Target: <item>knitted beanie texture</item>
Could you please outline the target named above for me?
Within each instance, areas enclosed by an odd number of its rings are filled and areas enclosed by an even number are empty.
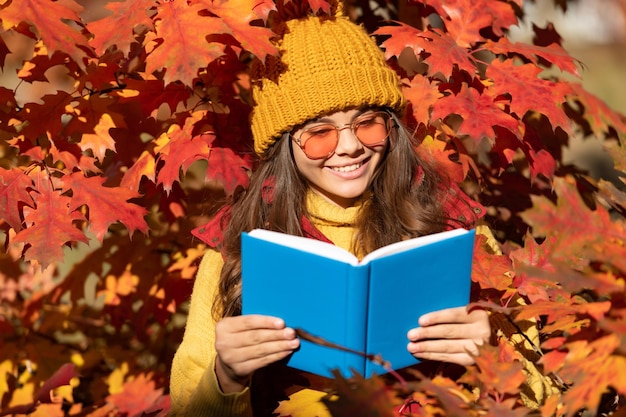
[[[323,19],[316,17],[287,21],[288,30],[278,44],[282,65],[267,66],[264,75],[253,84],[252,92],[255,103],[251,118],[251,127],[254,138],[255,153],[261,155],[284,133],[305,122],[325,114],[352,108],[371,106],[387,107],[397,111],[402,110],[406,102],[401,90],[396,73],[388,67],[381,51],[364,29],[342,16]]]

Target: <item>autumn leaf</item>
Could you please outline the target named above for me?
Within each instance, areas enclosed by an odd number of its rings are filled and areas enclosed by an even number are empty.
[[[456,94],[450,94],[436,101],[433,105],[432,118],[443,120],[451,114],[458,114],[463,120],[457,131],[458,135],[466,135],[476,142],[477,147],[485,137],[492,145],[495,141],[496,133],[492,127],[497,125],[505,128],[521,138],[523,129],[521,122],[505,112],[494,100],[492,96],[488,94],[488,88],[482,95],[475,89],[463,84],[460,91]]]
[[[563,179],[558,177],[554,182],[554,189],[558,196],[556,204],[544,197],[533,197],[533,208],[524,212],[520,215],[532,226],[534,235],[554,236],[554,253],[555,259],[566,259],[573,256],[606,262],[621,270],[626,270],[626,247],[622,246],[626,238],[626,225],[622,222],[613,222],[607,210],[603,207],[598,205],[592,212],[583,201],[574,185],[571,178]]]
[[[135,28],[143,26],[148,29],[153,29],[153,23],[148,14],[148,9],[155,6],[155,0],[133,0],[135,1],[113,2],[109,2],[104,7],[113,13],[105,17],[87,24],[87,28],[94,36],[90,43],[97,53],[101,55],[111,46],[115,45],[118,50],[122,51],[125,55],[129,52],[131,43],[136,41],[134,35]]]
[[[155,151],[158,155],[157,162],[159,169],[157,177],[157,182],[163,185],[165,191],[169,193],[174,182],[179,180],[181,171],[186,172],[193,162],[203,159],[208,159],[211,152],[211,144],[215,137],[213,133],[194,134],[193,130],[196,123],[201,120],[204,115],[204,112],[196,112],[192,116],[187,118],[182,128],[178,125],[172,125],[168,130],[168,132],[157,139],[157,147]]]
[[[561,71],[565,71],[580,77],[579,62],[566,51],[561,45],[554,43],[547,46],[540,46],[517,42],[513,43],[506,37],[502,37],[496,42],[489,40],[483,45],[483,48],[495,54],[506,55],[520,55],[536,65],[540,66],[539,58],[549,62],[557,66]]]
[[[567,100],[568,96],[572,94],[573,90],[570,84],[563,82],[544,80],[538,77],[542,69],[532,64],[516,65],[510,60],[502,62],[495,60],[488,66],[486,75],[494,81],[492,88],[495,96],[504,95],[512,95],[510,106],[512,111],[520,118],[524,117],[528,111],[535,111],[545,115],[549,118],[553,128],[560,127],[568,133],[572,132],[572,123],[563,110],[563,105]]]
[[[615,335],[608,335],[593,341],[584,340],[568,344],[569,350],[564,366],[558,373],[563,379],[570,382],[572,386],[563,394],[563,401],[567,411],[566,416],[572,416],[582,408],[596,410],[603,394],[608,393],[608,387],[612,387],[621,395],[626,394],[626,381],[623,377],[623,373],[626,369],[626,358],[613,354],[619,343]]]
[[[26,228],[17,233],[13,239],[14,243],[24,243],[29,245],[25,250],[24,258],[28,261],[37,261],[44,267],[56,261],[62,260],[64,255],[62,248],[65,244],[79,242],[88,242],[87,236],[74,225],[74,221],[84,220],[83,214],[70,208],[72,199],[64,195],[61,190],[53,189],[48,179],[42,174],[36,183],[38,192],[30,193],[36,206],[32,209],[24,210]]]
[[[384,26],[375,31],[375,35],[390,35],[392,36],[381,44],[385,51],[385,57],[388,59],[394,56],[399,56],[405,48],[411,48],[417,57],[421,57],[429,66],[429,74],[434,75],[440,72],[444,77],[449,78],[456,67],[472,75],[476,72],[474,60],[469,50],[457,44],[448,34],[435,29],[422,32],[407,25],[399,23],[398,26]]]
[[[21,0],[9,2],[7,7],[3,8],[1,17],[2,26],[5,31],[16,28],[22,22],[32,25],[35,31],[48,49],[50,57],[54,51],[66,52],[77,64],[84,68],[85,66],[83,59],[87,57],[86,51],[90,50],[87,40],[81,33],[63,21],[63,19],[78,22],[82,21],[79,14],[84,8],[73,0],[59,0],[52,2],[48,0]]]
[[[247,187],[249,180],[249,173],[247,161],[231,149],[227,148],[212,147],[209,159],[209,163],[206,174],[206,178],[216,180],[223,186],[226,193],[231,194],[239,186]]]
[[[119,413],[133,417],[138,417],[146,413],[157,411],[166,413],[169,409],[169,398],[163,395],[163,389],[154,387],[156,386],[151,374],[142,373],[138,375],[130,378],[124,383],[122,391],[108,396],[106,400],[114,405]]]
[[[16,232],[22,229],[22,221],[20,211],[20,204],[25,204],[29,206],[33,206],[33,199],[27,190],[33,187],[33,180],[21,170],[17,168],[6,170],[0,166],[0,218],[7,222]]]
[[[429,5],[436,9],[444,20],[447,31],[457,44],[466,48],[485,40],[484,36],[480,34],[481,29],[488,27],[492,29],[496,35],[503,35],[503,29],[508,29],[510,26],[517,25],[518,21],[514,10],[511,5],[505,2],[486,0],[424,0],[424,3]]]
[[[441,92],[439,92],[438,87],[432,83],[428,78],[418,74],[410,80],[404,80],[402,88],[403,92],[407,100],[411,102],[411,107],[413,116],[416,121],[427,123],[431,119],[430,112],[434,104],[437,103],[439,98],[443,96]]]
[[[149,151],[144,151],[135,162],[124,174],[120,186],[135,192],[138,192],[141,180],[144,176],[151,181],[155,183],[155,178],[156,164],[154,156]]]
[[[342,376],[340,372],[334,370],[334,388],[331,394],[321,399],[333,416],[351,416],[362,415],[364,411],[364,405],[367,404],[367,413],[381,417],[395,417],[393,407],[401,402],[393,391],[389,389],[381,378],[375,376],[371,378],[366,379],[358,374],[349,379]]]
[[[105,179],[101,177],[85,177],[83,173],[77,172],[63,178],[63,187],[64,191],[72,190],[72,197],[69,210],[77,210],[84,205],[89,208],[89,227],[99,241],[102,241],[110,225],[119,221],[124,224],[131,234],[136,230],[147,233],[148,227],[144,219],[147,212],[145,208],[127,201],[140,196],[138,194],[130,190],[119,187],[107,187],[103,186]]]
[[[107,150],[115,151],[115,141],[110,134],[110,130],[116,127],[110,115],[104,112],[101,116],[99,121],[94,128],[94,133],[83,133],[80,143],[81,148],[84,150],[91,150],[96,159],[97,158],[101,163],[104,159]]]
[[[496,255],[487,253],[482,247],[481,243],[486,239],[482,236],[477,236],[477,242],[475,245],[475,249],[472,267],[472,281],[476,282],[484,289],[493,289],[507,293],[511,291],[513,272],[512,266],[509,259],[506,255]]]
[[[476,365],[479,369],[477,377],[487,388],[496,392],[514,394],[518,392],[520,385],[526,381],[526,377],[523,370],[524,368],[520,360],[520,355],[508,341],[504,338],[500,338],[498,346],[485,345],[481,347],[479,355],[475,357]]]

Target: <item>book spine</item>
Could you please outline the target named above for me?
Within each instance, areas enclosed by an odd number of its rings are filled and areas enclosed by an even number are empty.
[[[346,292],[345,309],[345,341],[346,347],[359,352],[366,353],[369,287],[369,265],[358,265],[348,269],[348,291]],[[343,375],[348,376],[352,376],[353,370],[362,375],[365,373],[366,360],[364,356],[352,353],[346,353],[345,358],[345,364],[342,370]]]

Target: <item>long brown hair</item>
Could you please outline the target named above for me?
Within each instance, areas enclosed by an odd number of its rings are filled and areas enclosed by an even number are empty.
[[[450,222],[442,206],[444,198],[440,195],[446,191],[448,181],[433,165],[417,152],[417,141],[394,114],[393,119],[395,124],[385,157],[381,162],[373,178],[355,224],[357,232],[353,250],[366,254],[380,247],[405,239],[433,233],[444,230]],[[218,293],[213,312],[216,318],[241,314],[241,233],[256,228],[263,228],[299,236],[303,235],[301,219],[306,216],[305,199],[308,188],[308,182],[298,171],[292,157],[291,138],[286,134],[266,152],[251,179],[249,188],[236,197],[230,209],[230,222],[225,231],[221,250],[225,260],[221,273]],[[266,195],[267,191],[273,193],[270,200]],[[268,191],[267,184],[271,184],[272,189]]]

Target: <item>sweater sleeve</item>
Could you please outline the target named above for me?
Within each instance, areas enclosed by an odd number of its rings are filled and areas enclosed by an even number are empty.
[[[202,260],[195,281],[184,336],[173,360],[170,380],[171,416],[202,416],[245,417],[252,416],[249,387],[238,393],[224,394],[220,389],[215,372],[215,322],[212,315],[212,307],[223,262],[220,252],[209,250]]]

